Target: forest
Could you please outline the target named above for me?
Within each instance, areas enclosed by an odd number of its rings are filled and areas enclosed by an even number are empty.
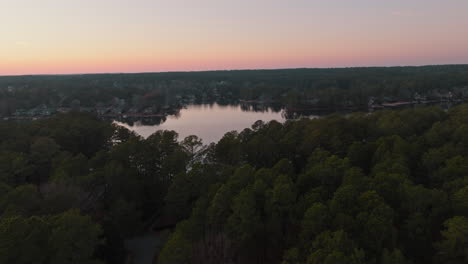
[[[447,100],[464,101],[468,100],[468,65],[443,65],[439,66],[407,67],[385,67],[326,69],[245,70],[229,71],[148,73],[134,74],[45,75],[33,76],[0,76],[0,116],[20,115],[25,111],[36,108],[48,108],[52,111],[62,108],[74,108],[79,107],[97,109],[112,108],[115,113],[140,113],[151,108],[153,112],[162,113],[161,106],[168,106],[176,108],[188,103],[210,103],[231,104],[241,101],[264,102],[272,102],[285,106],[305,106],[332,109],[350,108],[356,110],[367,109],[368,104],[401,101],[434,101]]]
[[[152,226],[169,228],[172,232],[154,263],[163,264],[188,263],[238,263],[319,264],[352,263],[356,264],[425,263],[468,263],[468,105],[461,105],[448,110],[432,107],[342,115],[334,114],[316,119],[289,120],[284,123],[258,121],[241,132],[229,132],[216,144],[204,145],[196,135],[181,140],[174,131],[159,131],[145,139],[123,128],[86,113],[59,114],[47,119],[28,122],[0,121],[0,263],[90,263],[126,263],[124,241]]]

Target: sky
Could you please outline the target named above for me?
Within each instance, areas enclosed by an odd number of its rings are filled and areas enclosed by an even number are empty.
[[[190,71],[243,69],[310,68],[447,64],[468,64],[468,0],[246,0],[0,0],[0,75],[131,72]]]

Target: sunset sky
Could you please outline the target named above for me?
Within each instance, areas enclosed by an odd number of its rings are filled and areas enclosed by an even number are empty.
[[[143,72],[275,68],[375,66],[445,64],[457,64],[468,63],[468,1],[464,0],[231,0],[16,0],[0,0],[0,75],[89,73],[104,72]]]

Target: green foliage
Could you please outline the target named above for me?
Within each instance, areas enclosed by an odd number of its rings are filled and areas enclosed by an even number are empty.
[[[330,213],[328,209],[324,204],[320,203],[315,203],[305,212],[304,217],[302,221],[301,238],[304,241],[310,241],[316,236],[324,230],[327,230],[330,225]]]
[[[215,151],[217,159],[221,162],[228,164],[235,165],[239,163],[242,159],[241,154],[241,150],[240,141],[238,137],[237,132],[230,132],[225,134],[221,140],[216,145]]]
[[[384,249],[383,254],[381,260],[381,264],[405,264],[410,262],[403,256],[403,255],[400,250],[396,249],[395,249],[392,251],[390,251],[386,249]]]
[[[182,231],[178,231],[183,228],[179,226],[178,230],[171,234],[169,238],[164,247],[160,253],[158,257],[157,264],[181,264],[190,263],[190,255],[192,248],[190,241],[183,235]],[[183,225],[184,223],[182,222],[178,225]]]
[[[78,211],[68,211],[62,214],[54,216],[50,220],[52,223],[52,228],[50,231],[48,249],[54,253],[50,256],[50,263],[91,263],[98,263],[92,257],[97,246],[103,242],[100,238],[102,231],[99,225],[93,223],[89,216],[80,216]]]
[[[468,218],[461,216],[456,216],[445,221],[444,225],[446,228],[446,230],[442,231],[443,240],[435,245],[438,250],[437,258],[438,263],[447,263],[451,264],[466,263],[468,260]]]
[[[78,211],[71,210],[58,215],[38,217],[34,216],[28,218],[20,216],[6,217],[0,219],[0,263],[48,263],[52,264],[67,263],[96,264],[100,262],[95,259],[94,254],[97,246],[103,242],[100,237],[102,233],[100,226],[96,224],[87,216],[81,216]]]
[[[453,204],[454,210],[457,215],[461,215],[468,216],[468,185],[467,185],[462,188],[453,194]]]
[[[339,230],[335,232],[327,231],[323,232],[315,238],[312,246],[312,250],[310,254],[307,258],[307,264],[316,264],[325,263],[329,264],[348,263],[361,263],[363,257],[362,255],[362,251],[356,248],[354,242],[350,240],[347,234],[343,230]]]
[[[464,122],[463,118],[451,116],[455,111],[447,113],[433,108],[378,112],[371,115],[352,115],[346,118],[331,116],[316,120],[301,120],[280,125],[257,122],[251,130],[245,130],[241,134],[229,133],[217,144],[216,163],[227,176],[217,177],[219,184],[207,183],[216,187],[212,198],[193,190],[199,188],[193,178],[186,175],[177,176],[171,198],[181,205],[190,206],[194,197],[209,202],[205,213],[198,210],[189,217],[191,225],[185,225],[183,245],[190,245],[192,250],[184,250],[184,262],[197,263],[205,261],[243,263],[281,263],[285,264],[318,263],[427,263],[434,259],[442,263],[451,255],[444,253],[451,247],[452,255],[459,256],[463,244],[447,241],[458,241],[464,236],[461,228],[447,227],[442,241],[439,236],[443,222],[452,217],[466,214],[466,155],[460,144],[464,144],[465,136],[451,137],[440,143],[437,136],[450,134]],[[274,153],[268,145],[268,139],[280,137]],[[198,230],[196,236],[189,236],[189,229]],[[457,227],[463,221],[457,220]],[[202,253],[194,252],[193,247]]]
[[[19,215],[28,216],[33,215],[39,213],[41,205],[41,200],[40,195],[36,186],[32,185],[23,185],[11,190],[5,194],[0,202],[0,211],[3,216],[14,216]]]
[[[160,228],[176,226],[158,258],[159,263],[282,263],[286,264],[317,263],[462,263],[466,262],[468,161],[467,154],[467,106],[458,106],[447,112],[434,108],[419,108],[400,111],[383,111],[370,114],[333,115],[313,120],[306,119],[284,122],[258,122],[241,133],[229,132],[216,144],[204,147],[196,136],[191,136],[179,142],[177,132],[159,131],[145,139],[94,117],[80,114],[58,115],[48,120],[6,126],[0,122],[0,177],[0,263],[95,263],[99,260],[117,264],[125,258],[124,240],[137,234],[149,226]],[[349,86],[353,83],[342,80],[340,85]],[[258,90],[253,89],[249,96],[255,96]]]
[[[44,121],[44,125],[41,132],[43,134],[47,134],[61,146],[63,150],[76,154],[81,153],[89,157],[93,155],[98,151],[109,146],[109,140],[112,136],[113,132],[112,126],[108,123],[102,122],[96,118],[85,114],[77,113],[73,113],[63,116],[59,115],[48,120]]]

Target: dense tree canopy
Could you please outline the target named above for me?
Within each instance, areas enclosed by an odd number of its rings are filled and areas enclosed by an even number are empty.
[[[149,108],[161,113],[164,106],[178,107],[182,102],[232,104],[241,101],[252,101],[273,102],[293,108],[301,108],[305,106],[333,109],[366,107],[370,100],[375,103],[384,102],[416,100],[468,99],[468,65],[446,65],[444,66],[323,69],[246,70],[230,71],[149,73],[137,74],[107,74],[44,76],[8,76],[0,77],[0,116],[9,116],[19,110],[26,110],[47,106],[53,108],[61,108],[65,107],[73,109],[96,107],[116,107],[118,113],[132,109],[131,113]],[[393,119],[395,126],[399,121]]]
[[[227,133],[218,143],[204,146],[195,135],[181,140],[174,131],[159,131],[146,139],[90,115],[77,113],[57,115],[49,119],[29,122],[0,122],[0,263],[125,263],[124,240],[140,232],[149,226],[173,227],[173,231],[157,260],[160,264],[185,263],[274,263],[291,264],[314,263],[466,263],[468,242],[468,104],[445,111],[439,108],[422,108],[343,115],[332,115],[316,119],[302,119],[281,123],[274,121],[266,123],[259,121],[243,131]]]
[[[186,203],[192,208],[192,214],[177,226],[162,252],[158,263],[280,263],[286,264],[317,263],[461,263],[467,262],[466,219],[466,187],[468,182],[466,133],[460,132],[467,123],[468,107],[464,105],[447,111],[436,108],[419,108],[396,111],[384,111],[371,114],[356,113],[345,116],[334,115],[319,119],[291,121],[281,124],[274,121],[267,123],[259,122],[239,133],[229,133],[215,145],[216,162],[213,166],[221,166],[223,171],[233,171],[230,177],[218,172],[219,176],[200,182],[212,191],[200,194],[197,202]],[[170,188],[169,196],[177,190]]]

